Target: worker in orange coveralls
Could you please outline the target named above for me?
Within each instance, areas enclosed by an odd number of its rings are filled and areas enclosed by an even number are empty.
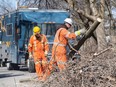
[[[68,39],[75,39],[76,37],[77,36],[83,33],[85,33],[85,30],[84,29],[76,31],[73,33],[72,33],[67,30],[72,26],[72,20],[70,18],[66,18],[64,21],[64,24],[60,26],[60,27],[57,31],[55,37],[53,46],[52,51],[52,58],[50,62],[49,67],[47,71],[47,73],[48,77],[56,64],[61,72],[62,71],[65,70],[67,61],[67,56],[66,55],[67,51],[66,53],[66,47],[68,43]]]
[[[48,41],[45,35],[41,34],[40,33],[40,28],[37,26],[36,25],[33,29],[34,35],[31,36],[30,39],[28,47],[29,54],[29,58],[32,58],[33,56],[34,59],[36,72],[38,76],[39,80],[44,80],[47,78],[44,78],[44,74],[46,69],[47,63],[47,58],[46,57],[48,53],[49,49]]]

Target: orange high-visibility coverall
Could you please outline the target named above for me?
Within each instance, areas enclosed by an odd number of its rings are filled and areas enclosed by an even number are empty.
[[[75,33],[70,33],[67,29],[63,28],[60,28],[56,33],[53,46],[52,51],[52,58],[49,65],[49,69],[47,73],[48,73],[48,77],[50,74],[51,70],[53,70],[54,64],[58,65],[59,70],[61,71],[65,69],[66,67],[67,58],[66,55],[66,47],[68,43],[68,39],[75,39],[76,37]]]
[[[75,33],[70,33],[67,29],[63,28],[60,28],[57,32],[55,36],[54,43],[52,50],[52,54],[53,62],[55,61],[57,63],[58,67],[60,70],[61,71],[65,69],[67,60],[66,53],[66,47],[68,43],[68,39],[75,39],[76,37]]]
[[[45,56],[45,51],[47,51],[48,53],[49,47],[48,42],[46,36],[42,34],[41,35],[42,38],[41,41],[37,40],[35,36],[36,35],[32,35],[29,42],[28,49],[29,53],[32,52],[35,64],[36,74],[37,72],[38,78],[41,78],[45,72],[46,67],[47,63],[47,58]]]

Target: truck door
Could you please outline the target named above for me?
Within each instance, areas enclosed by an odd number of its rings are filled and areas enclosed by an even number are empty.
[[[2,32],[0,28],[0,65],[1,67],[2,57]]]

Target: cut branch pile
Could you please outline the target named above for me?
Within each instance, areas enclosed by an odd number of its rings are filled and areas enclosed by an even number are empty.
[[[115,65],[116,61],[115,59],[116,57],[115,51],[116,53],[116,51],[112,50],[108,50],[102,53],[98,56],[97,55],[95,59],[93,55],[91,56],[85,55],[86,53],[81,57],[81,61],[69,61],[68,64],[67,70],[61,73],[60,72],[56,72],[52,73],[52,74],[48,80],[43,84],[43,87],[116,87],[116,63]]]

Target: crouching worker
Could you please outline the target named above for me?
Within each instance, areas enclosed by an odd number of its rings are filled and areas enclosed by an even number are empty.
[[[47,74],[49,76],[53,69],[55,65],[57,65],[60,71],[60,72],[66,69],[67,64],[66,47],[68,44],[68,39],[75,39],[76,37],[77,36],[83,33],[85,33],[85,30],[80,30],[76,31],[73,33],[69,32],[69,29],[72,25],[72,20],[70,18],[66,18],[64,21],[64,24],[59,27],[56,33],[54,40],[54,42],[52,50],[52,58],[50,62],[49,67]]]
[[[45,77],[44,79],[44,74],[46,70],[47,63],[47,59],[46,56],[48,52],[49,48],[48,41],[45,35],[41,34],[40,33],[40,28],[37,26],[36,25],[33,29],[34,35],[31,36],[30,39],[28,47],[29,54],[29,58],[34,58],[35,67],[37,75],[38,75],[38,79],[42,81],[46,79]]]

